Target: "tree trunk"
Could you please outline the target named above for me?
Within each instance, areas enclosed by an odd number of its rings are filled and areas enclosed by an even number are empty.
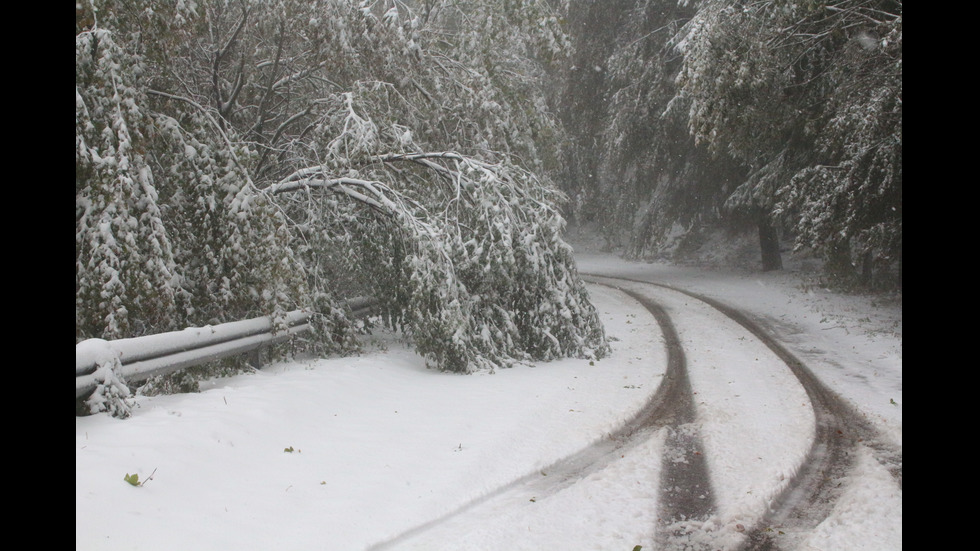
[[[782,270],[782,265],[778,236],[776,230],[769,221],[763,215],[758,222],[760,247],[762,258],[762,271]]]
[[[902,288],[902,254],[900,250],[899,252],[898,265],[898,289],[901,290]]]
[[[855,266],[852,262],[852,258],[850,245],[845,239],[831,244],[826,248],[827,259],[825,265],[825,270],[827,274],[836,285],[846,288],[851,288],[859,281]]]
[[[874,283],[873,278],[873,255],[871,250],[869,248],[862,256],[862,264],[860,278],[860,283],[863,288],[867,289],[871,289]]]

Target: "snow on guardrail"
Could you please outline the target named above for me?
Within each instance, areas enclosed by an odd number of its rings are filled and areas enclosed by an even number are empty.
[[[267,316],[210,326],[186,328],[182,330],[139,337],[114,340],[88,339],[76,344],[76,400],[90,394],[98,384],[96,373],[100,366],[118,359],[121,365],[116,368],[117,374],[130,383],[142,381],[154,376],[167,374],[188,367],[247,352],[281,342],[310,329],[310,311],[298,310],[286,314],[276,332],[271,317]],[[376,299],[360,297],[347,302],[353,317],[364,317],[370,314],[376,305]]]

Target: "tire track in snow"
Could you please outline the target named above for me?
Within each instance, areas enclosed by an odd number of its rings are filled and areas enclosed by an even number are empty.
[[[597,275],[584,278],[592,283],[615,289],[638,301],[654,315],[662,330],[667,350],[668,365],[663,382],[641,411],[629,422],[605,439],[555,463],[546,469],[550,475],[545,479],[535,472],[474,500],[447,514],[372,546],[371,550],[390,549],[494,499],[520,492],[544,498],[572,485],[616,460],[623,450],[665,429],[666,436],[660,476],[661,494],[658,500],[657,543],[661,550],[701,550],[703,545],[697,531],[717,514],[705,453],[694,423],[695,413],[684,351],[669,315],[654,299],[597,279],[650,285],[680,293],[709,305],[746,329],[785,363],[800,382],[815,408],[816,437],[802,465],[754,526],[748,526],[738,550],[776,550],[793,548],[794,539],[809,532],[828,516],[841,492],[838,482],[853,468],[857,445],[865,445],[876,451],[881,463],[892,466],[891,472],[901,486],[901,451],[892,450],[877,437],[875,429],[818,379],[791,353],[744,313],[710,298],[666,285],[631,279]]]
[[[689,424],[694,416],[694,407],[681,342],[666,311],[649,298],[608,284],[596,283],[623,293],[637,301],[654,316],[664,336],[668,362],[663,381],[643,407],[625,424],[602,440],[543,469],[549,476],[543,477],[537,472],[527,475],[478,498],[446,514],[368,547],[368,551],[393,549],[417,536],[448,522],[494,499],[517,492],[544,499],[602,469],[621,457],[624,451],[655,435],[661,429],[669,429],[665,451],[673,460],[664,462],[665,471],[661,475],[661,484],[671,484],[674,489],[660,498],[664,502],[659,513],[661,526],[657,531],[661,541],[668,543],[676,537],[684,537],[684,531],[671,528],[686,520],[710,516],[713,507],[704,458],[699,439]]]
[[[668,430],[662,462],[660,483],[661,491],[658,503],[657,541],[660,547],[667,549],[681,548],[695,550],[690,542],[688,526],[706,521],[715,514],[715,505],[703,446],[694,424],[696,412],[682,344],[673,323],[665,310],[657,303],[644,295],[625,289],[618,289],[637,301],[653,314],[661,328],[668,352],[668,367],[663,385],[670,385],[666,394],[670,401],[661,407],[661,414],[655,419],[651,419],[651,424]]]
[[[902,488],[902,453],[878,434],[877,430],[857,411],[822,382],[793,354],[744,312],[706,296],[664,284],[628,278],[582,274],[588,280],[598,284],[597,278],[650,285],[680,293],[708,304],[746,329],[785,363],[802,385],[813,406],[816,422],[815,438],[801,466],[784,490],[774,497],[768,511],[756,525],[746,530],[747,542],[739,548],[746,551],[776,551],[793,548],[808,533],[829,516],[842,493],[841,481],[854,469],[859,447],[864,446],[872,450],[878,462],[887,467],[898,486]]]

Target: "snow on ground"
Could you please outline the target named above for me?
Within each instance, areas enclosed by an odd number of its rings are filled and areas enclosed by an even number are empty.
[[[575,359],[464,376],[425,370],[422,360],[402,343],[388,337],[373,346],[379,350],[354,358],[340,358],[273,365],[256,374],[216,380],[200,394],[143,397],[132,418],[119,420],[102,415],[76,419],[76,541],[79,549],[360,549],[447,512],[518,477],[535,472],[605,436],[630,418],[656,387],[666,365],[654,318],[621,294],[598,290],[595,297],[603,310],[610,333],[618,336],[616,357],[593,363]],[[124,474],[154,478],[138,489],[122,481]]]
[[[622,293],[592,285],[589,289],[613,340],[613,356],[596,362],[572,359],[463,376],[433,372],[397,337],[378,334],[361,357],[308,360],[272,365],[259,372],[202,384],[202,393],[141,398],[133,417],[121,421],[104,415],[76,418],[76,550],[269,550],[359,550],[397,538],[392,549],[590,549],[607,550],[652,549],[663,433],[654,433],[621,450],[619,458],[585,473],[582,480],[546,495],[537,495],[552,463],[599,442],[632,416],[656,389],[666,366],[660,331],[651,315]],[[794,273],[734,274],[624,262],[608,255],[580,255],[579,270],[663,281],[709,295],[760,316],[826,382],[873,420],[897,445],[901,446],[901,305],[872,304],[868,298],[838,296],[819,289],[801,290]],[[757,350],[734,352],[732,347],[753,346],[708,310],[703,313],[721,323],[708,337],[714,345],[688,350],[692,382],[701,397],[698,414],[725,523],[751,513],[798,463],[811,419],[801,405],[797,414],[773,416],[767,407],[784,411],[803,401],[796,383]],[[810,550],[901,549],[901,490],[872,458],[863,458],[836,510],[800,548]],[[689,304],[669,305],[684,338],[702,337]],[[757,351],[764,374],[759,385],[738,376],[744,368],[725,361],[734,356],[754,364]],[[442,520],[448,514],[523,477],[527,482]],[[124,475],[136,473],[146,483],[139,488],[124,482]],[[400,538],[406,531],[432,521],[431,529]],[[717,378],[709,372],[721,369],[731,377]]]
[[[748,313],[764,325],[826,384],[861,413],[879,430],[882,438],[902,450],[902,298],[836,294],[814,283],[803,262],[786,257],[787,270],[764,273],[749,270],[729,271],[653,263],[628,262],[607,254],[587,252],[576,255],[581,273],[594,273],[666,284],[715,299]],[[851,475],[847,489],[832,513],[813,533],[799,542],[798,549],[806,551],[888,551],[902,549],[902,492],[885,468],[872,458],[868,450],[862,448],[857,471]],[[779,440],[792,435],[788,432],[775,432],[772,437]],[[707,403],[717,403],[724,396],[713,394]],[[745,476],[765,475],[750,470]],[[697,377],[697,368],[691,368],[692,378]]]
[[[646,289],[644,294],[653,295],[671,316],[684,349],[697,415],[689,430],[696,430],[703,441],[713,488],[718,505],[718,518],[712,521],[717,548],[728,548],[741,542],[737,526],[753,526],[761,520],[768,504],[786,485],[802,463],[815,434],[815,420],[810,401],[802,385],[771,350],[735,322],[707,304],[679,293]],[[645,286],[625,285],[642,291]]]
[[[833,293],[809,281],[807,273],[787,260],[790,267],[783,271],[767,272],[708,270],[655,263],[629,262],[607,254],[583,253],[576,256],[580,273],[598,273],[671,285],[718,300],[751,314],[771,331],[825,383],[867,416],[895,445],[902,445],[902,299]]]

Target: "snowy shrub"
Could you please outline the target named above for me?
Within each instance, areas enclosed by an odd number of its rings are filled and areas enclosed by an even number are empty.
[[[88,408],[88,412],[93,414],[105,412],[114,417],[125,418],[131,415],[134,403],[132,399],[132,395],[127,385],[115,371],[122,366],[118,357],[99,365],[94,374],[96,385],[94,392],[85,400],[85,404]]]

